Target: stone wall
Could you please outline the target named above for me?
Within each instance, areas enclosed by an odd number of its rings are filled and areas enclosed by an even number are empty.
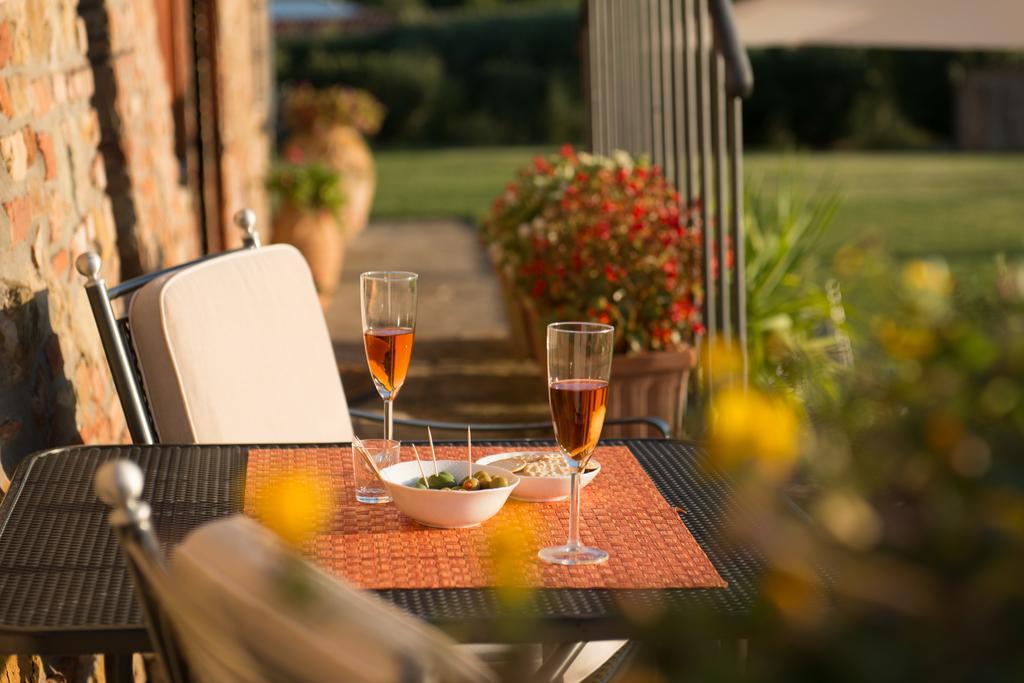
[[[193,258],[199,254],[199,237],[196,219],[174,148],[175,137],[170,92],[160,51],[153,0],[79,0],[79,12],[86,22],[89,46],[88,54],[94,70],[96,89],[93,103],[99,115],[102,131],[101,151],[106,161],[109,191],[116,221],[123,278],[129,277]]]
[[[111,204],[105,192],[106,176],[103,156],[99,154],[100,122],[90,102],[94,92],[93,74],[87,58],[87,31],[77,12],[77,0],[8,0],[0,3],[0,461],[8,471],[21,456],[47,446],[80,442],[115,442],[123,438],[125,429],[81,282],[72,265],[76,255],[92,248],[103,256],[108,283],[118,280],[119,262]]]

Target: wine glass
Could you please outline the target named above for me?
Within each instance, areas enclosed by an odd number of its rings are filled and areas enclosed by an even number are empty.
[[[417,302],[417,287],[418,275],[410,272],[392,271],[364,272],[360,277],[361,309],[364,346],[369,369],[378,393],[384,401],[385,438],[393,441],[393,403],[406,378],[413,348]]]
[[[609,556],[606,551],[581,545],[579,534],[580,498],[580,475],[586,467],[599,440],[605,417],[614,338],[614,326],[577,322],[551,323],[547,329],[547,353],[549,400],[556,439],[560,450],[570,467],[570,516],[568,541],[565,545],[543,548],[537,553],[544,562],[566,565],[596,564],[606,561]]]

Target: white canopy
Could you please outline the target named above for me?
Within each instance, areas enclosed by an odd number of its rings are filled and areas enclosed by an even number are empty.
[[[916,49],[1011,51],[1024,50],[1024,0],[746,0],[735,4],[734,10],[740,36],[747,48],[817,46]]]

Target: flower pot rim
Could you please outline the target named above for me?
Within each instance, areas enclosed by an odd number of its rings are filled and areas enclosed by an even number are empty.
[[[679,348],[662,350],[646,350],[638,352],[632,352],[618,353],[613,356],[613,368],[628,369],[642,369],[652,371],[691,370],[697,365],[697,347],[690,344],[685,344]]]

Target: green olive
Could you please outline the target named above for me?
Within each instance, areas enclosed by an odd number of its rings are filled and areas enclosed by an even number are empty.
[[[507,478],[503,476],[499,475],[493,478],[491,484],[491,488],[503,488],[509,486],[510,484]]]
[[[462,483],[461,487],[465,490],[470,491],[476,490],[481,488],[481,482],[477,478],[471,477],[467,477]]]
[[[452,473],[448,471],[442,471],[436,476],[441,478],[453,485],[457,483],[456,477]]]
[[[451,482],[441,474],[436,475],[430,475],[427,479],[428,486],[432,489],[440,489],[450,485]]]
[[[489,484],[492,480],[491,476],[488,472],[484,471],[479,471],[473,476],[478,480],[482,487],[484,487]]]

